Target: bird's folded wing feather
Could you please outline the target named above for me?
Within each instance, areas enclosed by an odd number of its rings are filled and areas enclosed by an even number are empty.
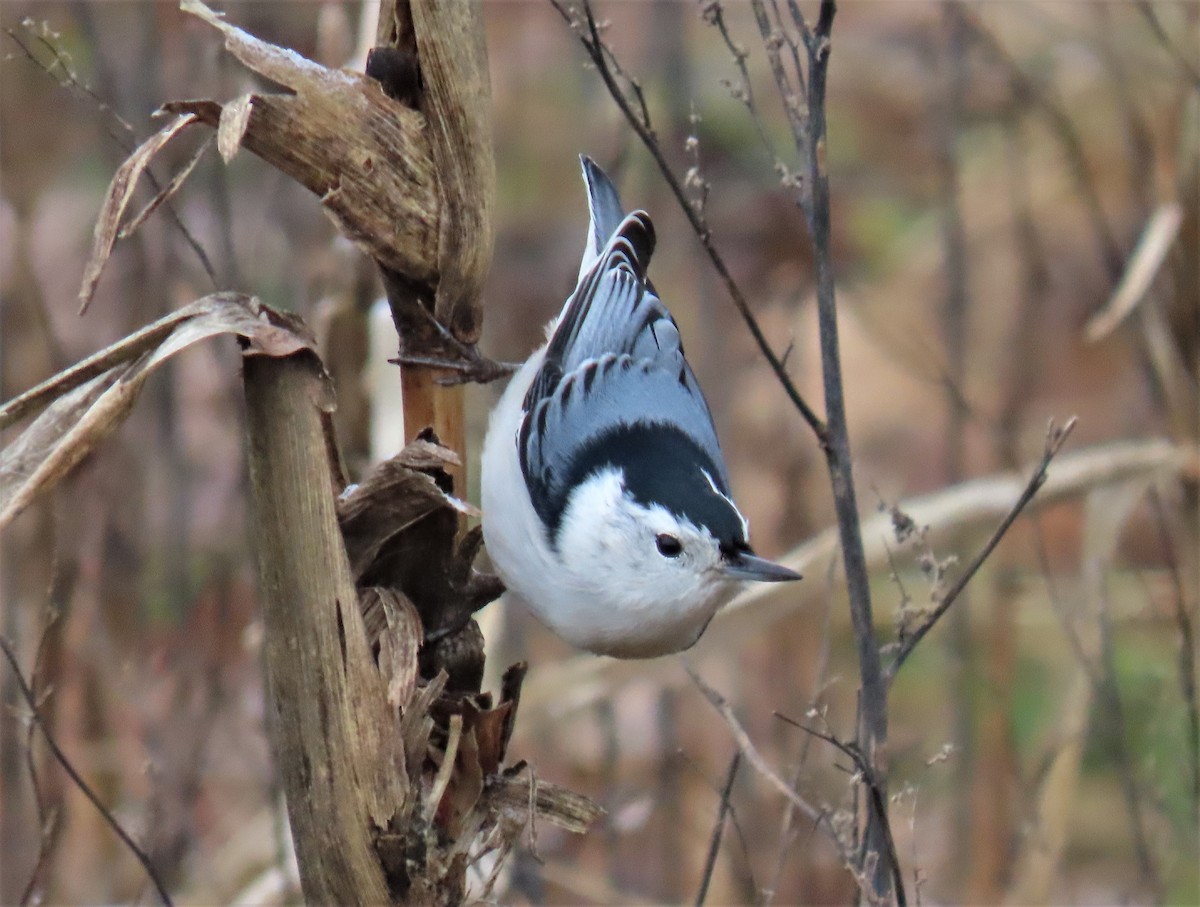
[[[644,212],[635,212],[627,216],[569,300],[549,342],[543,362],[525,397],[525,414],[518,438],[521,465],[537,510],[548,524],[556,523],[571,489],[572,468],[597,440],[625,425],[672,425],[682,430],[704,451],[718,473],[712,477],[724,488],[728,482],[708,406],[684,355],[677,326],[645,277],[644,266],[653,247],[653,228]]]

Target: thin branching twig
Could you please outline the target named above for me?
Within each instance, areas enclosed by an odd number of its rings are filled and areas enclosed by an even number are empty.
[[[1154,5],[1150,0],[1134,0],[1135,7],[1146,21],[1156,39],[1172,58],[1195,90],[1200,90],[1200,70],[1176,45],[1168,34],[1166,29],[1159,17]]]
[[[42,722],[36,695],[24,677],[15,654],[8,640],[0,635],[0,649],[8,661],[19,690],[29,710],[29,720],[37,724],[50,751],[72,781],[92,804],[106,823],[141,864],[164,905],[170,906],[172,902],[163,882],[159,877],[147,854],[129,835],[78,772],[59,747],[55,739]]]
[[[739,81],[736,86],[731,83],[727,83],[732,98],[745,106],[757,133],[759,139],[773,163],[778,163],[778,157],[756,106],[752,85],[747,65],[748,52],[733,39],[724,17],[724,8],[719,0],[709,0],[702,5],[701,14],[705,22],[714,27],[720,35],[739,73]],[[756,12],[759,4],[755,4]]]
[[[651,155],[739,313],[771,369],[792,402],[824,446],[826,442],[826,425],[803,398],[779,357],[775,353],[753,314],[745,297],[716,247],[708,224],[690,201],[685,188],[667,162],[656,135],[651,127],[636,80],[626,78],[634,86],[635,100],[631,100],[617,81],[618,74],[611,65],[615,57],[604,41],[588,0],[582,1],[583,19],[579,19],[574,10],[563,0],[549,0],[578,38],[621,112]],[[640,104],[640,111],[634,109],[634,103]]]
[[[1042,458],[1022,493],[983,547],[946,593],[933,611],[911,634],[898,641],[896,650],[886,672],[888,684],[893,681],[899,669],[918,644],[953,604],[957,598],[1046,480],[1049,464],[1061,449],[1077,422],[1073,416],[1060,428],[1050,422]]]
[[[816,267],[819,340],[827,429],[823,446],[833,494],[859,668],[860,686],[859,724],[855,742],[869,764],[883,796],[879,802],[886,806],[887,683],[883,672],[872,611],[869,578],[858,511],[846,413],[832,257],[831,197],[826,158],[827,127],[826,94],[832,27],[836,9],[835,0],[821,0],[816,24],[810,27],[796,2],[788,3],[793,26],[804,49],[804,72],[797,71],[793,79],[805,92],[798,96],[785,70],[781,52],[783,23],[772,29],[763,4],[758,0],[755,16],[803,168],[797,201],[807,224]],[[867,812],[858,867],[861,872],[873,858],[875,864],[871,882],[875,898],[887,898],[890,880],[886,872],[883,833],[886,816],[876,813],[878,804],[873,800]]]
[[[753,767],[778,791],[801,812],[815,823],[824,826],[836,844],[836,838],[828,824],[825,811],[817,808],[802,797],[775,772],[755,746],[726,699],[702,679],[690,666],[685,664],[685,668],[696,686],[725,721],[742,753]]]
[[[1091,177],[1083,140],[1070,117],[1059,102],[1045,89],[1026,73],[1002,44],[961,0],[953,0],[952,11],[959,18],[974,46],[978,47],[1005,71],[1016,99],[1027,102],[1042,115],[1067,158],[1073,183],[1087,214],[1100,257],[1110,280],[1115,283],[1121,275],[1124,265],[1124,256],[1102,205],[1096,183]]]
[[[777,83],[803,166],[797,200],[807,222],[816,264],[817,302],[826,421],[821,421],[796,390],[780,359],[775,355],[716,250],[710,230],[672,172],[646,118],[639,115],[609,65],[612,54],[605,44],[588,0],[582,0],[582,17],[567,6],[565,0],[550,1],[580,40],[621,112],[650,152],[776,376],[817,437],[826,456],[836,508],[859,664],[863,704],[857,742],[873,765],[880,787],[886,789],[887,688],[882,669],[870,604],[870,587],[855,496],[841,366],[831,250],[830,193],[825,151],[827,133],[825,103],[831,32],[836,9],[835,0],[822,0],[815,25],[811,28],[796,3],[789,3],[788,10],[804,51],[804,71],[795,73],[795,84],[804,86],[800,97],[780,66],[776,68]],[[882,858],[881,818],[869,810],[858,867],[860,872],[874,853],[873,896],[886,897],[890,883]],[[780,61],[780,47],[790,45],[770,28],[763,8],[758,19],[767,51]],[[797,50],[793,58],[798,64],[802,58]]]
[[[831,624],[834,596],[834,577],[838,559],[831,556],[826,570],[825,581],[826,588],[822,618],[821,641],[817,662],[815,691],[805,711],[806,715],[821,714],[828,681],[828,674],[832,644],[832,631]],[[772,903],[781,879],[788,851],[797,836],[796,818],[797,810],[790,801],[786,804],[779,837],[779,842],[770,887],[763,891],[762,905],[768,907]],[[797,790],[804,773],[812,737],[805,737],[802,742],[799,757],[792,777],[791,786]]]
[[[888,812],[884,801],[885,795],[875,776],[874,769],[864,757],[857,745],[845,742],[830,734],[825,733],[796,721],[776,711],[775,717],[833,746],[853,761],[856,771],[861,777],[873,802],[876,814],[880,816],[886,845],[886,855],[891,873],[897,907],[906,907],[907,900],[902,871],[888,819]]]
[[[1145,823],[1142,806],[1143,796],[1130,746],[1129,726],[1118,680],[1111,604],[1103,576],[1098,581],[1097,595],[1098,599],[1099,655],[1101,681],[1096,691],[1097,699],[1105,705],[1098,714],[1108,731],[1106,741],[1116,772],[1129,823],[1135,857],[1142,882],[1149,890],[1153,903],[1163,903],[1165,892],[1161,875]]]
[[[753,873],[753,864],[750,856],[751,850],[744,828],[735,805],[730,800],[727,805],[727,820],[732,827],[737,838],[746,872],[742,882],[748,892],[759,892]],[[689,768],[721,799],[725,782],[710,777],[701,767],[682,750],[678,750],[678,754],[685,764]]]
[[[34,749],[34,735],[38,722],[29,721],[26,728],[25,743],[26,767],[34,797],[38,823],[38,854],[19,902],[22,905],[33,903],[42,871],[51,858],[53,851],[52,843],[57,833],[60,821],[60,812],[49,805],[43,792]],[[30,686],[32,690],[37,684],[37,679],[52,631],[61,616],[58,610],[51,603],[44,623],[35,653],[33,667],[30,673]],[[39,703],[45,699],[46,692],[39,699]]]

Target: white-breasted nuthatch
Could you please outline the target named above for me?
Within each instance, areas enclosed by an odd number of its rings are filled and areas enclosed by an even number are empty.
[[[690,648],[741,581],[799,580],[796,572],[754,555],[748,543],[748,524],[731,499],[726,468],[706,400],[684,355],[677,326],[644,273],[655,244],[653,225],[644,210],[625,215],[614,185],[593,160],[580,156],[589,198],[590,223],[576,288],[547,330],[548,342],[519,368],[492,414],[482,456],[483,534],[492,562],[503,580],[552,630],[572,644],[597,653],[629,658],[657,656]]]

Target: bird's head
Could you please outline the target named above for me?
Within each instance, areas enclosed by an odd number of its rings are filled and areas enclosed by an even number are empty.
[[[754,555],[749,544],[747,523],[733,503],[715,466],[692,455],[696,449],[677,438],[664,439],[660,428],[639,437],[635,432],[603,443],[607,456],[579,478],[558,528],[555,548],[572,581],[593,600],[609,600],[640,616],[647,637],[683,634],[667,651],[685,648],[693,643],[717,609],[731,597],[741,581],[796,581],[800,574]]]

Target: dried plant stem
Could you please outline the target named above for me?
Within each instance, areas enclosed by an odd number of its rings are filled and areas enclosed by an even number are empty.
[[[1190,781],[1191,812],[1193,827],[1200,827],[1200,710],[1197,703],[1195,636],[1175,544],[1168,527],[1167,515],[1161,498],[1157,491],[1152,488],[1151,499],[1160,538],[1160,550],[1164,553],[1171,579],[1176,624],[1179,636],[1178,668],[1180,692],[1188,718],[1187,738],[1188,756],[1187,769]]]
[[[805,714],[820,712],[827,685],[832,641],[831,619],[833,608],[833,589],[837,558],[831,557],[827,564],[825,582],[827,591],[823,599],[823,607],[821,639],[814,685],[814,693]],[[797,811],[790,801],[786,804],[779,837],[779,845],[775,860],[770,886],[764,891],[762,900],[764,907],[772,903],[780,882],[787,854],[798,833],[796,825]],[[797,789],[803,776],[812,738],[804,737],[792,780],[792,787]]]
[[[1099,701],[1106,706],[1100,713],[1101,719],[1112,730],[1106,735],[1129,821],[1134,853],[1142,883],[1148,887],[1153,903],[1164,903],[1165,890],[1143,817],[1142,793],[1129,743],[1130,739],[1128,723],[1118,683],[1112,616],[1109,597],[1101,578],[1097,594],[1100,606],[1098,615],[1099,637],[1098,659],[1101,672],[1101,681],[1095,692]]]
[[[999,41],[961,0],[952,0],[952,12],[961,22],[969,39],[1005,71],[1015,94],[1041,113],[1068,158],[1073,183],[1088,216],[1098,251],[1109,278],[1115,283],[1120,278],[1124,265],[1124,256],[1103,208],[1095,181],[1091,178],[1082,140],[1070,117],[1059,103],[1033,79],[1027,75]]]
[[[816,265],[818,325],[827,429],[822,441],[832,487],[858,660],[861,686],[859,720],[855,741],[883,795],[870,801],[859,866],[864,866],[870,854],[875,854],[874,896],[886,899],[891,882],[886,871],[884,831],[887,817],[878,810],[886,805],[887,771],[887,685],[882,668],[871,606],[870,583],[860,525],[846,415],[831,248],[831,204],[826,158],[827,127],[825,106],[831,30],[836,10],[835,0],[822,0],[815,26],[810,28],[796,3],[788,3],[793,27],[798,32],[805,52],[806,74],[797,68],[794,80],[803,92],[802,100],[787,73],[780,56],[786,30],[779,21],[773,29],[761,0],[755,0],[756,19],[802,165],[803,178],[797,200],[807,223]]]

